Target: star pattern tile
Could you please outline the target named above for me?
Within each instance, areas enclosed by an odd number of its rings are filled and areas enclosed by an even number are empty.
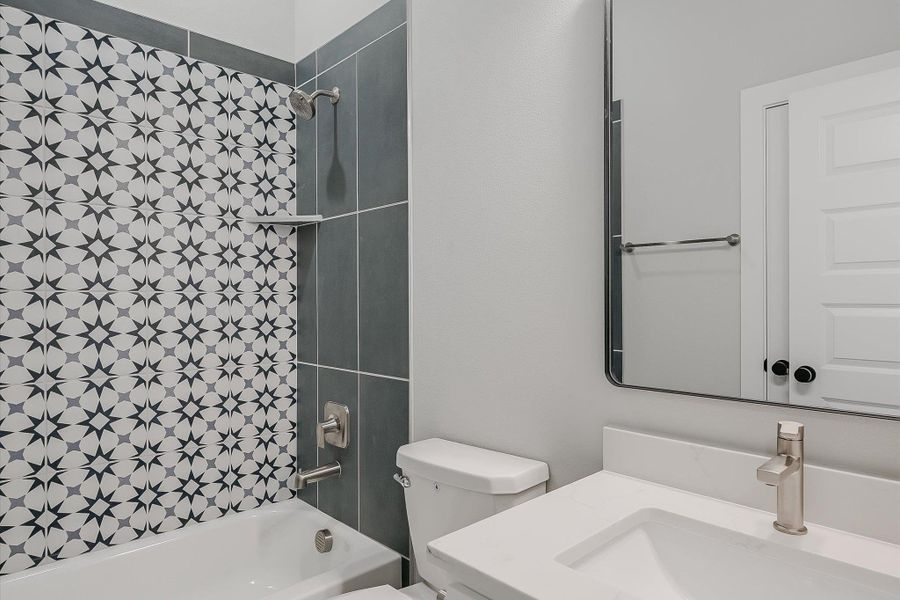
[[[246,214],[274,214],[292,210],[295,196],[295,122],[285,102],[291,87],[0,4],[0,482],[0,575],[291,497],[285,485],[296,464],[296,230],[287,228],[250,226],[239,219]]]

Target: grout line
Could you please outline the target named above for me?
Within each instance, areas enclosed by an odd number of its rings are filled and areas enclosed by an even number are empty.
[[[354,122],[355,136],[355,158],[356,216],[356,230],[355,234],[356,256],[356,311],[357,329],[356,333],[357,341],[357,371],[361,365],[360,291],[360,245],[359,214],[359,95],[359,62],[358,55],[354,61],[354,86],[355,92],[354,96],[355,110]],[[357,442],[356,447],[357,461],[357,530],[361,531],[362,527],[361,518],[361,458],[359,438],[362,431],[361,408],[361,376],[357,373]]]
[[[404,200],[375,207],[368,208],[326,217],[324,217],[319,223],[346,217],[353,216],[378,210],[397,206],[401,205],[408,204],[408,200]],[[316,224],[315,222],[310,224]]]
[[[319,286],[319,229],[317,226],[314,231],[315,239],[315,273],[314,275],[316,284],[315,291],[315,316],[316,338],[316,361],[319,362],[319,346],[320,342],[319,323],[319,295],[320,291]],[[318,120],[316,120],[315,127],[315,141],[314,145],[315,151],[315,201],[316,211],[318,214],[319,208],[319,186],[318,135],[319,131],[318,124]],[[316,368],[316,411],[317,419],[319,414],[320,394],[319,369]],[[320,503],[319,494],[319,487],[317,484],[316,489],[316,508],[319,508]],[[319,465],[319,449],[317,445],[316,450],[316,465]]]
[[[355,50],[350,54],[317,74],[318,76],[328,72],[370,46],[399,29],[403,27],[408,23],[405,21],[368,43]],[[318,52],[323,46],[316,50],[317,56],[317,70],[318,68]]]
[[[408,378],[387,375],[364,371],[337,367],[316,363],[311,363],[303,361],[297,361],[297,364],[331,370],[362,375],[367,376],[385,379],[408,382]]]

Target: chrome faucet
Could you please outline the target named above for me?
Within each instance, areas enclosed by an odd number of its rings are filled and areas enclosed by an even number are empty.
[[[777,487],[777,517],[773,524],[775,530],[792,535],[803,535],[808,532],[804,524],[804,424],[791,421],[780,421],[778,425],[777,444],[777,455],[757,468],[757,479],[765,484]]]
[[[342,468],[339,462],[335,462],[329,464],[302,471],[294,475],[289,485],[292,490],[299,491],[304,489],[309,485],[327,479],[334,477],[340,477]]]

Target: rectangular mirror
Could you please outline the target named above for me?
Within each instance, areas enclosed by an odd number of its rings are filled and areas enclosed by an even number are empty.
[[[900,1],[889,0],[607,0],[607,153],[606,176],[607,374],[618,385],[900,418]]]

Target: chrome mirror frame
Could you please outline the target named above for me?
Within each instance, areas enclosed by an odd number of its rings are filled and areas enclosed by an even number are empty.
[[[612,228],[613,202],[610,183],[613,170],[612,160],[613,114],[613,0],[604,0],[603,16],[604,36],[604,129],[604,151],[603,168],[604,190],[603,194],[604,210],[604,337],[605,360],[604,369],[607,380],[614,386],[651,392],[675,394],[692,397],[717,399],[741,402],[763,406],[804,410],[893,421],[900,421],[899,417],[819,407],[798,405],[671,389],[627,384],[617,380],[613,373],[612,325],[613,321],[612,305],[613,285],[611,276],[614,257],[616,252],[621,252],[619,245],[613,241]]]

